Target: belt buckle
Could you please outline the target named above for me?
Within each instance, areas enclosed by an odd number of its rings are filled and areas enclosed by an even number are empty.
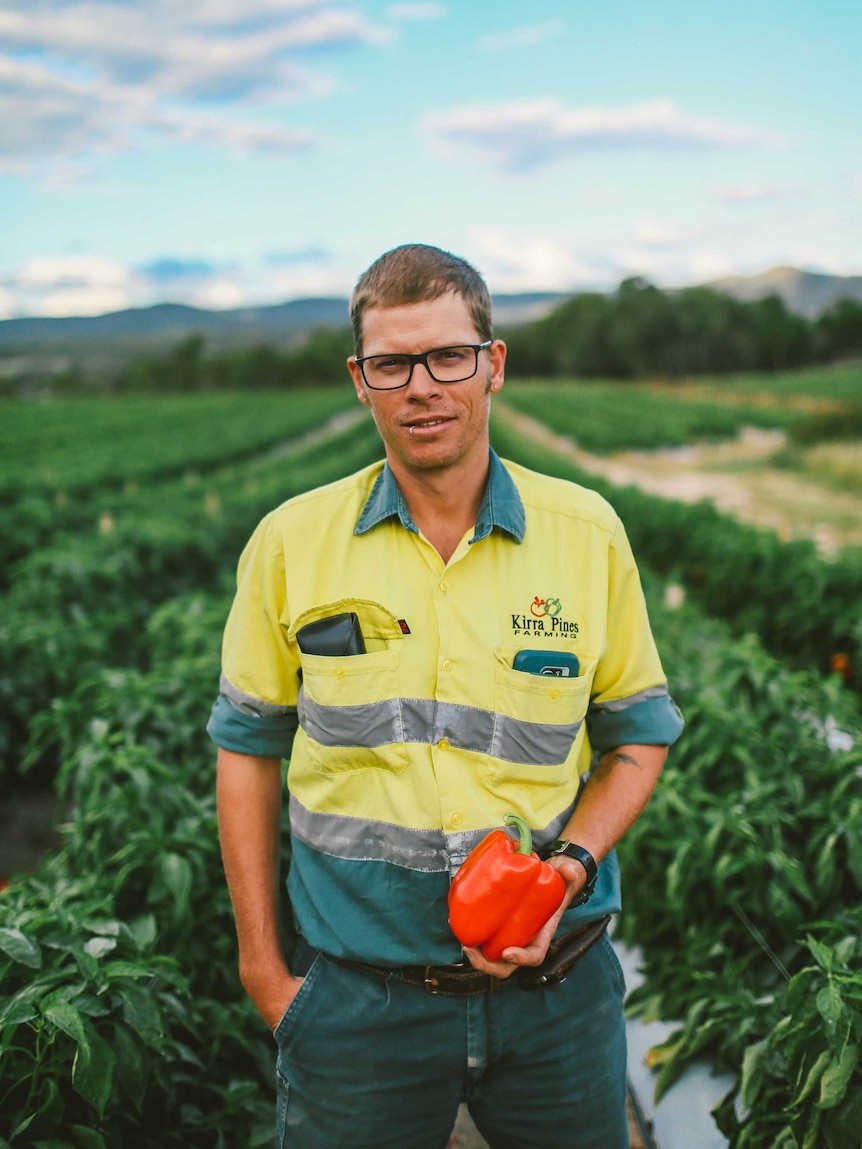
[[[426,993],[433,995],[439,994],[439,983],[438,979],[431,976],[431,972],[434,967],[428,964],[425,968],[424,985]]]

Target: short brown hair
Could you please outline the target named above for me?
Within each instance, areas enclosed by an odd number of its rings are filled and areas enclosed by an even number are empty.
[[[431,301],[451,290],[461,295],[467,304],[480,339],[484,341],[493,338],[491,298],[485,281],[472,265],[462,258],[435,247],[421,244],[407,244],[395,248],[383,254],[360,276],[350,300],[350,315],[357,355],[362,353],[362,318],[367,309],[378,307],[384,308]]]

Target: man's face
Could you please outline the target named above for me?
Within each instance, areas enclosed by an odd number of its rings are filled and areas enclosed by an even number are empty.
[[[459,382],[441,384],[432,379],[422,364],[415,364],[409,385],[389,392],[367,388],[354,356],[347,360],[359,401],[370,407],[391,465],[413,473],[440,471],[487,458],[490,394],[503,386],[506,345],[495,339],[490,348],[479,352],[477,371],[472,378]],[[363,355],[419,353],[435,348],[482,343],[463,296],[450,292],[432,301],[394,307],[369,309],[362,320]]]

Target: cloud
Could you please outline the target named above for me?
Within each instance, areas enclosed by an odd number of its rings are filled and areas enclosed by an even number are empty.
[[[122,309],[130,304],[135,275],[122,264],[96,256],[81,255],[77,256],[42,256],[31,259],[7,278],[8,294],[14,302],[6,309],[15,314],[54,316],[93,315]]]
[[[386,15],[390,18],[396,20],[431,20],[443,18],[446,14],[446,5],[439,3],[392,3],[386,9]]]
[[[484,230],[478,234],[475,241],[476,254],[474,261],[481,269],[493,292],[553,291],[567,291],[578,285],[610,284],[613,277],[605,263],[568,248],[556,237],[533,234],[515,234],[493,230]]]
[[[204,308],[223,309],[279,303],[289,299],[313,296],[348,296],[355,278],[355,266],[348,266],[320,246],[310,246],[292,252],[270,253],[257,260],[213,260],[192,255],[167,254],[133,267],[95,254],[63,255],[42,254],[0,275],[0,318],[19,316],[56,316],[97,315],[130,307],[144,307],[163,302],[179,302]]]
[[[612,152],[643,148],[664,152],[738,148],[757,145],[778,148],[788,142],[784,137],[748,125],[686,114],[673,101],[663,99],[621,107],[567,107],[557,100],[550,98],[493,105],[471,106],[429,114],[423,124],[432,137],[448,146],[469,148],[502,169],[530,171],[560,159],[590,152]]]
[[[491,33],[481,38],[479,42],[480,49],[487,51],[502,51],[529,47],[546,41],[560,34],[565,26],[563,21],[555,20],[536,25],[521,27],[508,31]]]
[[[217,278],[203,283],[189,295],[188,301],[195,306],[206,309],[225,310],[240,308],[245,303],[246,297],[242,284],[227,278]]]
[[[737,205],[741,205],[771,201],[779,198],[781,194],[778,189],[769,187],[757,182],[748,182],[742,184],[716,189],[715,197],[724,202]]]
[[[33,160],[84,155],[138,146],[142,141],[140,133],[243,150],[289,152],[312,145],[309,134],[274,124],[254,114],[254,104],[280,104],[321,88],[322,81],[308,67],[322,50],[380,42],[391,35],[355,12],[321,0],[199,0],[187,7],[170,0],[142,0],[132,5],[117,2],[0,0],[0,120],[4,125],[0,162],[3,170],[21,173]],[[227,102],[244,102],[240,113],[225,114]]]
[[[22,286],[36,288],[63,288],[72,289],[87,286],[110,288],[120,287],[128,282],[130,274],[124,266],[113,261],[93,256],[55,256],[51,257],[35,257],[27,262],[17,273],[16,280]]]
[[[685,229],[648,222],[644,222],[635,227],[634,240],[636,244],[649,248],[675,248],[689,244],[701,234],[700,230],[694,229]]]
[[[0,320],[11,318],[15,315],[15,300],[12,292],[0,283]]]
[[[79,156],[126,150],[150,138],[227,147],[233,151],[291,153],[312,147],[311,135],[264,122],[237,121],[232,114],[218,114],[212,109],[183,108],[161,104],[145,85],[118,85],[103,79],[79,79],[57,74],[40,62],[0,58],[0,121],[5,126],[0,142],[0,163],[12,174],[27,174],[35,161],[51,160],[54,167]]]

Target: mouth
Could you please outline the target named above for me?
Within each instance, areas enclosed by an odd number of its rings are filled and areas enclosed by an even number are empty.
[[[430,416],[411,420],[403,424],[407,429],[411,437],[418,437],[431,436],[447,425],[452,422],[452,418],[447,416]]]

